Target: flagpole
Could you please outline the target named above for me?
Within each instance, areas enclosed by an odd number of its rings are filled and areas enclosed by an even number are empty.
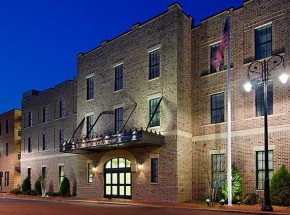
[[[227,66],[227,168],[228,196],[228,206],[232,206],[232,167],[231,148],[231,86],[230,67],[230,31],[231,33],[230,24],[230,15],[228,11],[227,18],[227,28],[228,30],[227,35],[228,39]]]

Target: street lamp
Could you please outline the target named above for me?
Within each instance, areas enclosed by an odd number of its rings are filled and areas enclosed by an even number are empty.
[[[263,205],[261,209],[263,211],[273,211],[270,200],[269,172],[268,155],[268,118],[267,120],[268,114],[268,107],[267,94],[269,77],[271,76],[271,72],[278,66],[282,63],[284,68],[284,58],[279,55],[275,55],[261,61],[255,61],[250,64],[248,68],[247,80],[248,80],[244,86],[245,89],[248,93],[252,88],[257,89],[258,86],[263,86],[264,100],[264,143],[265,163],[265,167],[264,190],[264,198]],[[280,78],[279,76],[280,81],[284,84],[288,81],[289,75],[285,73],[281,73]]]

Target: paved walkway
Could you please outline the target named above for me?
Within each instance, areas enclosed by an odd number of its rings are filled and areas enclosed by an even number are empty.
[[[83,202],[103,204],[108,204],[131,205],[137,205],[141,206],[143,205],[157,207],[164,207],[183,208],[187,208],[201,210],[216,211],[225,212],[231,212],[245,214],[256,214],[256,215],[260,214],[267,215],[271,214],[288,215],[290,214],[290,208],[287,207],[273,206],[274,212],[265,212],[261,211],[261,205],[256,205],[252,206],[246,205],[221,206],[217,203],[215,206],[211,207],[206,206],[206,204],[191,203],[173,203],[163,202],[141,201],[136,200],[114,199],[85,199],[73,197],[54,197],[42,198],[39,196],[15,195],[4,193],[1,198],[26,199],[36,200],[51,201],[56,201],[79,202]]]

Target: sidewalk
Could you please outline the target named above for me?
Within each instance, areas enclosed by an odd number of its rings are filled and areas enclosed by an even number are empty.
[[[82,202],[104,204],[112,204],[127,205],[144,206],[163,207],[186,208],[198,210],[205,210],[225,212],[231,212],[245,214],[253,214],[257,215],[261,214],[266,215],[274,214],[281,215],[290,215],[290,209],[287,207],[273,206],[274,212],[265,212],[261,211],[261,205],[245,205],[221,206],[218,204],[212,207],[207,206],[206,204],[196,203],[176,203],[160,202],[142,201],[136,200],[114,199],[87,199],[72,197],[54,197],[42,198],[38,196],[16,195],[5,193],[2,196],[2,198],[25,199],[35,200],[52,201],[57,201],[78,202]]]

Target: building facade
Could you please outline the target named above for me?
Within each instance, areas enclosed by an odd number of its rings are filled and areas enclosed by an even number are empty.
[[[32,91],[23,97],[22,162],[21,169],[23,178],[30,176],[34,181],[45,167],[53,191],[57,191],[62,177],[67,176],[79,197],[104,198],[127,198],[143,200],[179,202],[208,197],[212,187],[221,187],[225,182],[226,168],[226,96],[227,79],[226,66],[222,63],[218,72],[212,67],[210,61],[220,42],[220,38],[226,18],[227,11],[217,14],[202,21],[200,25],[193,27],[193,20],[183,12],[179,4],[173,4],[163,13],[145,23],[132,25],[131,30],[110,41],[104,40],[98,48],[78,55],[78,75],[73,81],[67,82],[41,93]],[[231,18],[231,63],[230,68],[232,76],[232,160],[241,172],[244,182],[244,192],[262,191],[264,172],[263,161],[264,155],[263,110],[261,89],[247,93],[243,90],[243,84],[246,80],[248,67],[252,61],[266,59],[275,54],[283,56],[286,68],[289,64],[289,39],[290,3],[286,1],[249,0],[244,2],[242,7],[229,10]],[[270,176],[283,163],[290,169],[289,126],[289,84],[282,85],[277,82],[278,70],[274,70],[269,85],[269,140]],[[41,149],[45,141],[48,145],[46,150]],[[44,122],[44,115],[48,115],[48,121]]]
[[[20,168],[21,139],[21,110],[12,110],[7,112],[0,115],[0,171],[2,175],[2,179],[1,183],[2,187],[2,192],[8,192],[17,187],[21,183]]]

